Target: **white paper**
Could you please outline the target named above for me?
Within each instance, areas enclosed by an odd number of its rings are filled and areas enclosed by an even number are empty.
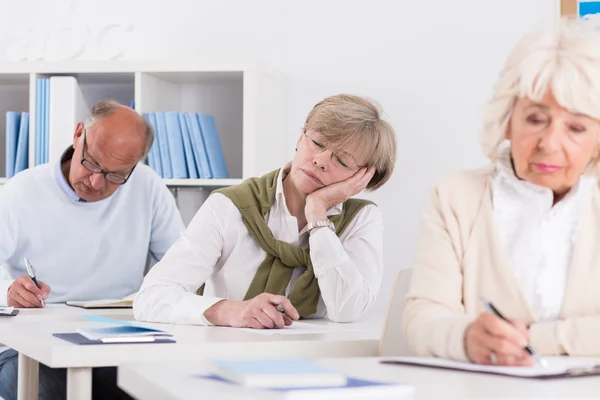
[[[496,366],[491,366],[468,363],[449,360],[433,357],[386,357],[382,360],[405,362],[422,365],[437,367],[449,368],[475,372],[483,372],[514,376],[519,377],[536,377],[560,375],[565,373],[568,369],[594,366],[600,364],[600,358],[592,358],[585,360],[580,358],[562,357],[542,357],[548,362],[548,367],[544,367],[540,365],[518,367]]]
[[[291,326],[287,326],[281,329],[262,329],[242,328],[242,330],[258,334],[267,335],[286,335],[309,334],[315,334],[333,332],[356,331],[360,331],[357,329],[353,329],[334,327],[326,325],[313,324],[309,323],[294,321]]]

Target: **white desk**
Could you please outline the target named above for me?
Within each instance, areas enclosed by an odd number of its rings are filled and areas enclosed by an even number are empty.
[[[354,377],[413,385],[415,389],[414,400],[443,400],[502,399],[510,400],[525,399],[531,400],[552,399],[598,399],[600,395],[600,377],[595,377],[547,380],[534,380],[416,367],[381,365],[378,358],[347,358],[343,359],[319,359],[319,363]],[[183,400],[210,399],[221,400],[252,399],[247,392],[223,383],[199,379],[194,376],[210,372],[210,366],[206,360],[192,363],[172,363],[127,364],[118,367],[118,386],[139,400]]]
[[[91,369],[95,367],[116,366],[124,363],[162,361],[190,361],[213,357],[355,357],[376,356],[380,333],[380,325],[367,322],[352,324],[335,324],[324,321],[310,322],[330,326],[331,332],[316,334],[269,336],[230,328],[149,324],[173,333],[176,344],[148,344],[79,346],[54,337],[53,333],[75,332],[79,328],[96,327],[100,325],[85,321],[81,316],[69,316],[67,321],[58,318],[56,322],[45,320],[0,325],[0,342],[19,352],[19,400],[37,400],[38,392],[37,382],[40,362],[52,368],[67,368],[67,399],[87,400],[91,398]]]
[[[0,324],[12,323],[47,321],[54,321],[83,320],[80,315],[85,314],[101,315],[105,317],[123,319],[133,320],[133,316],[132,309],[85,309],[78,307],[73,307],[62,304],[48,304],[46,308],[42,309],[34,309],[20,308],[18,316],[6,317],[0,317]]]

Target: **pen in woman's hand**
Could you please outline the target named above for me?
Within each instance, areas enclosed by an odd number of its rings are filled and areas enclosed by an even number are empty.
[[[40,289],[42,289],[41,288],[37,281],[35,273],[33,267],[29,261],[25,256],[24,259],[25,264],[28,274],[36,286]],[[42,305],[42,307],[45,307],[45,303],[43,299],[39,299]]]
[[[504,317],[494,305],[483,297],[479,297],[484,306],[488,311],[506,322],[511,323],[508,319]],[[525,346],[525,351],[531,355],[540,365],[544,367],[548,367],[547,361],[539,356],[530,345]]]

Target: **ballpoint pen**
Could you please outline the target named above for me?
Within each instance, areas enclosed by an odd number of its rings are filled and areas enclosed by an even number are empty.
[[[25,256],[24,259],[25,264],[28,274],[36,286],[40,289],[41,289],[40,285],[38,284],[34,270],[31,264],[28,259]],[[41,301],[42,307],[45,307],[45,303],[43,299],[39,300]]]
[[[480,297],[481,302],[482,302],[487,310],[498,317],[507,322],[512,323],[508,319],[503,316],[495,306],[490,302],[483,297]],[[548,367],[547,361],[539,356],[529,344],[525,346],[525,351],[531,355],[540,365],[544,367]]]

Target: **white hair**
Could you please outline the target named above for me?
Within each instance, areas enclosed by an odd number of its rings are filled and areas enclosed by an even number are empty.
[[[595,28],[600,26],[599,18],[577,19],[563,17],[553,29],[537,31],[526,36],[518,42],[511,52],[501,73],[492,97],[484,107],[482,142],[484,152],[491,160],[495,159],[501,149],[516,100],[520,98],[528,98],[534,101],[540,101],[549,90],[560,106],[572,112],[583,114],[600,121],[600,31]]]

